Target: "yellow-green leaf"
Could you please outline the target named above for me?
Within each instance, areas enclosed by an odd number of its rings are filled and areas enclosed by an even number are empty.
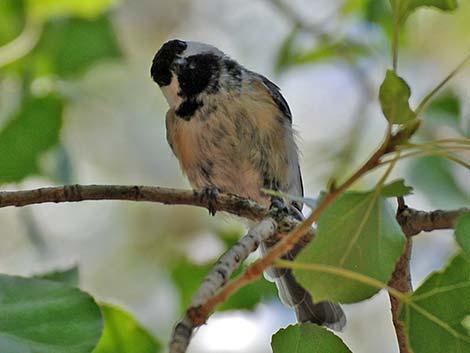
[[[76,16],[88,18],[96,17],[118,2],[117,0],[27,0],[28,11],[30,15],[37,19],[46,20],[54,17],[63,16]]]
[[[160,352],[162,348],[161,344],[154,339],[143,327],[138,324],[132,316],[123,310],[115,306],[109,305],[100,305],[104,320],[105,327],[100,341],[93,353],[156,353]]]

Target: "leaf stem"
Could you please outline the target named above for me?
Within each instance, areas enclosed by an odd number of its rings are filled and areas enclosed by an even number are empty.
[[[400,151],[397,151],[394,158],[390,161],[390,164],[386,171],[379,181],[376,186],[376,189],[379,190],[381,189],[383,185],[386,181],[397,162],[400,158]]]
[[[411,152],[407,154],[403,154],[400,158],[400,160],[411,157],[419,157],[436,155],[450,160],[466,168],[470,168],[470,164],[457,157],[450,154],[451,150],[456,152],[461,151],[465,151],[469,148],[461,147],[459,148],[455,148],[444,150],[423,150]],[[393,159],[388,159],[379,163],[379,167],[393,162]]]
[[[351,271],[346,269],[328,265],[323,264],[311,263],[303,263],[280,260],[276,261],[276,266],[299,270],[306,270],[316,272],[327,273],[335,275],[344,278],[353,280],[370,286],[379,289],[386,289],[389,293],[397,298],[403,302],[408,302],[408,296],[401,292],[374,278],[367,276],[363,274]]]
[[[26,23],[24,28],[20,35],[10,42],[5,45],[0,47],[0,68],[14,62],[19,59],[25,56],[32,51],[38,42],[42,32],[43,26],[42,22],[35,21],[30,19]]]
[[[470,54],[468,54],[457,67],[448,74],[438,85],[427,94],[421,102],[416,109],[416,115],[419,116],[422,112],[429,102],[441,88],[457,74],[467,63],[470,59]]]
[[[395,12],[394,17],[394,24],[392,42],[392,62],[393,70],[396,74],[397,73],[398,65],[398,54],[399,38],[400,24],[400,20],[397,14]]]

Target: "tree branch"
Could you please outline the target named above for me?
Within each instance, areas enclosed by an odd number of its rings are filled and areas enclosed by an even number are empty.
[[[389,286],[403,293],[407,293],[412,291],[410,268],[410,263],[412,247],[412,237],[422,231],[430,231],[438,229],[452,229],[458,217],[464,213],[470,212],[470,209],[463,208],[458,210],[445,211],[439,210],[428,212],[420,211],[410,208],[406,205],[403,197],[398,197],[398,205],[396,218],[407,238],[405,250],[396,265],[395,269],[389,282]],[[400,353],[412,353],[408,347],[406,335],[403,325],[399,320],[400,308],[400,301],[389,293],[391,305],[392,318],[399,346]]]
[[[437,210],[429,212],[421,211],[410,208],[405,205],[403,209],[397,214],[397,220],[406,236],[413,236],[418,234],[423,231],[428,232],[439,229],[453,229],[457,219],[461,214],[470,213],[470,208],[463,208],[455,210]]]
[[[203,324],[207,318],[206,316],[198,316],[197,308],[206,303],[220,288],[224,286],[233,273],[243,262],[247,258],[249,254],[256,250],[261,242],[265,241],[276,233],[278,228],[277,222],[274,219],[267,217],[248,231],[249,232],[224,254],[222,255],[213,268],[207,275],[192,300],[190,306],[182,320],[178,322],[174,329],[170,343],[170,353],[185,353],[194,328]]]
[[[208,201],[203,192],[195,190],[185,190],[150,186],[114,185],[64,185],[66,186],[49,187],[30,190],[18,191],[0,191],[0,208],[13,206],[20,207],[33,204],[50,203],[75,202],[90,200],[121,200],[145,202],[153,202],[165,204],[180,205],[189,205],[208,208]],[[257,221],[263,218],[268,214],[268,209],[253,201],[233,194],[228,194],[220,193],[217,198],[217,202],[214,210],[227,212],[242,217]]]
[[[175,327],[171,341],[172,353],[184,352],[189,342],[194,328],[203,324],[216,306],[241,287],[259,277],[264,270],[299,241],[311,238],[314,234],[311,224],[318,218],[319,214],[356,180],[375,167],[388,145],[386,140],[380,149],[352,176],[338,188],[330,191],[319,206],[305,221],[301,222],[288,215],[273,221],[272,212],[251,200],[231,194],[219,194],[215,209],[260,222],[233,248],[228,251],[209,274],[194,298],[191,306],[184,317]],[[102,185],[68,185],[19,191],[0,191],[0,208],[13,206],[20,207],[34,204],[49,203],[76,202],[90,200],[117,200],[140,201],[179,205],[190,205],[207,208],[209,205],[204,192],[195,190],[186,190],[148,186]],[[409,261],[411,250],[411,236],[423,231],[453,228],[457,218],[464,213],[470,212],[468,208],[449,211],[438,210],[430,212],[419,211],[406,206],[403,199],[399,197],[399,207],[397,213],[397,219],[408,239],[405,252],[398,262],[389,285],[402,292],[411,291],[411,283],[409,273]],[[276,246],[271,249],[265,257],[249,267],[241,277],[226,284],[227,279],[251,251],[255,250],[259,243],[267,236],[273,236],[289,231]],[[401,324],[398,320],[399,302],[391,296],[393,320],[402,353],[408,353],[405,336]],[[265,225],[270,222],[274,222],[277,226],[273,226],[274,230],[267,232],[258,229],[272,229]],[[244,249],[240,254],[237,246]]]
[[[388,284],[391,287],[403,293],[407,293],[412,291],[410,268],[410,262],[412,246],[412,239],[407,237],[406,242],[405,250],[397,263],[391,279]],[[406,334],[402,322],[399,321],[400,307],[400,300],[389,293],[390,300],[391,304],[392,320],[395,330],[400,351],[400,353],[412,353],[408,348]]]

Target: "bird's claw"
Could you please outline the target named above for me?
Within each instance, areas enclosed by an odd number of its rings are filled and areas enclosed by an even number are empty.
[[[276,217],[280,219],[289,214],[289,209],[286,205],[283,199],[281,199],[277,197],[273,197],[271,200],[271,204],[269,208],[276,216]]]
[[[204,187],[201,192],[201,200],[207,202],[207,206],[210,215],[215,216],[217,209],[216,209],[219,192],[218,188],[211,186],[207,187]]]

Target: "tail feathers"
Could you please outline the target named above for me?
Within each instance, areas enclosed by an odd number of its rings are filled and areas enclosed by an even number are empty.
[[[346,324],[346,317],[342,309],[338,304],[327,301],[325,301],[314,304],[310,298],[295,307],[296,316],[299,322],[310,322],[320,324],[336,331],[341,331]]]
[[[310,322],[325,326],[340,332],[346,323],[346,318],[344,312],[338,304],[326,301],[314,303],[311,296],[296,280],[291,270],[286,268],[279,268],[271,267],[264,272],[267,279],[275,282],[278,289],[280,300],[287,306],[294,308],[298,322]],[[296,245],[293,250],[283,256],[283,259],[290,260],[294,260],[296,256],[301,250],[301,245]],[[265,254],[268,250],[271,244],[265,242],[260,245],[261,253]]]
[[[314,304],[311,296],[295,279],[291,271],[289,270],[284,272],[283,276],[275,279],[281,301],[286,305],[294,308],[298,322],[310,322],[325,326],[337,331],[341,331],[344,327],[346,323],[346,317],[343,311],[339,305],[328,301],[324,301]]]

